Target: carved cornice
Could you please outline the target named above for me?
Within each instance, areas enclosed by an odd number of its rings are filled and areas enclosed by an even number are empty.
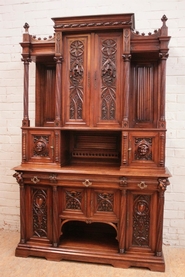
[[[117,27],[127,25],[129,25],[133,23],[130,21],[104,21],[100,22],[80,22],[65,24],[66,23],[62,24],[57,24],[53,27],[62,29],[75,28],[81,28],[90,27],[88,28],[92,27],[113,26],[119,26]]]

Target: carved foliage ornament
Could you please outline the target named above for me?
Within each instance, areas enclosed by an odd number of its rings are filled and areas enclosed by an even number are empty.
[[[83,42],[79,40],[76,40],[71,43],[70,48],[70,70],[69,74],[70,82],[70,119],[82,119],[83,101],[83,86],[84,70],[83,66],[84,60],[84,46]]]
[[[111,39],[107,39],[102,42],[102,70],[101,68],[102,74],[102,80],[101,97],[102,101],[101,114],[101,119],[104,120],[114,120],[115,118],[116,104],[116,89],[115,85],[116,81],[116,59],[117,45],[116,41],[115,41]]]

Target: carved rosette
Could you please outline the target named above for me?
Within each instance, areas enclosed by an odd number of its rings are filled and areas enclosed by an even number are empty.
[[[33,140],[34,144],[33,151],[33,156],[36,157],[48,157],[49,155],[49,151],[48,147],[49,143],[49,136],[34,136]]]
[[[78,40],[71,42],[70,49],[70,70],[69,74],[70,82],[70,119],[82,119],[83,111],[83,93],[84,95],[83,89],[84,69],[83,65],[84,63],[84,45],[82,41]]]
[[[144,246],[148,246],[149,244],[149,238],[150,218],[150,196],[146,195],[137,195],[136,197],[135,195],[133,210],[133,231],[132,244],[135,245]]]
[[[97,211],[109,212],[113,212],[114,198],[114,194],[110,193],[98,193],[97,196]]]
[[[138,160],[152,160],[152,138],[135,138],[135,159]]]
[[[47,198],[47,190],[35,189],[33,189],[33,208],[32,206],[33,212],[33,232],[34,236],[39,237],[47,237],[47,206],[46,202]]]
[[[73,190],[74,191],[66,191],[68,190],[65,191],[66,195],[66,209],[75,210],[81,210],[82,192],[77,191]]]
[[[102,77],[101,98],[102,99],[101,108],[101,119],[104,120],[115,120],[116,106],[116,59],[117,45],[116,41],[115,41],[111,39],[108,39],[103,41],[102,46],[102,69],[101,67]]]

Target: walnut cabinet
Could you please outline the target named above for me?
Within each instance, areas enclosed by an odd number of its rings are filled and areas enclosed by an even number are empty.
[[[170,174],[165,165],[165,145],[166,135],[165,112],[165,74],[169,38],[166,24],[167,16],[162,17],[162,27],[146,35],[135,31],[134,14],[110,15],[54,18],[54,37],[40,39],[29,34],[29,25],[25,23],[22,43],[22,59],[24,66],[24,87],[22,133],[22,164],[14,168],[15,172],[14,176],[20,186],[20,241],[16,249],[16,256],[37,256],[56,261],[69,260],[99,263],[125,268],[135,266],[148,268],[157,271],[165,271],[165,265],[162,250],[164,195]],[[36,70],[35,83],[35,124],[31,127],[29,116],[29,63],[34,61]]]

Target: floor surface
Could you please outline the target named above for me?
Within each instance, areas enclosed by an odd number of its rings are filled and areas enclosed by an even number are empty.
[[[69,277],[136,277],[148,277],[152,276],[159,277],[185,277],[185,248],[175,248],[168,246],[164,246],[163,249],[166,265],[166,269],[165,273],[151,272],[150,270],[137,268],[139,269],[132,268],[126,269],[115,268],[111,266],[107,265],[102,265],[85,263],[77,262],[63,261],[57,262],[48,261],[43,258],[31,258],[33,257],[23,258],[15,257],[14,252],[19,240],[19,233],[11,231],[0,230],[0,277]]]

